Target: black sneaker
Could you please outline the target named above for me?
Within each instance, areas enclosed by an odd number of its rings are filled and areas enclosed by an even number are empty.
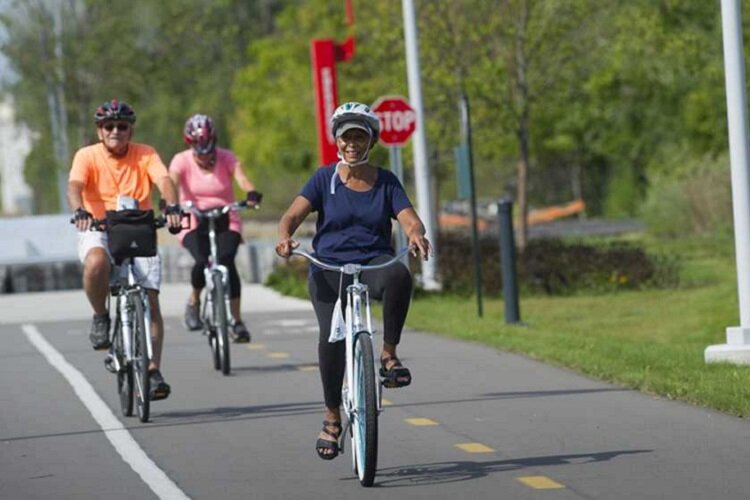
[[[89,337],[92,347],[96,350],[100,350],[109,348],[111,344],[109,338],[110,320],[109,315],[105,313],[102,315],[94,315]]]
[[[250,334],[242,321],[236,321],[231,330],[231,334],[232,338],[235,343],[249,343],[251,339]]]
[[[110,372],[113,373],[117,373],[117,371],[114,354],[111,349],[110,350],[104,360],[105,369]]]
[[[188,302],[186,305],[184,316],[184,323],[186,328],[191,331],[195,331],[203,329],[203,324],[200,318],[199,311],[199,305]]]
[[[165,381],[159,370],[155,369],[149,371],[150,387],[150,400],[154,401],[159,400],[166,399],[169,395],[171,391],[171,387]]]

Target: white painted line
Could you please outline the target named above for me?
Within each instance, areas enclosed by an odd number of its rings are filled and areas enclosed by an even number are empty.
[[[73,366],[45,339],[34,325],[26,324],[21,326],[30,343],[36,347],[52,366],[66,378],[76,394],[91,414],[117,452],[128,465],[135,471],[159,499],[185,499],[189,498],[147,455],[99,396],[80,371]]]

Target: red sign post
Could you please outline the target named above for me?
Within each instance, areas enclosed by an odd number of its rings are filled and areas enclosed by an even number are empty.
[[[416,128],[416,112],[410,105],[407,99],[401,96],[385,96],[380,98],[373,104],[372,109],[379,117],[381,126],[380,139],[384,145],[391,147],[404,145],[412,135]]]

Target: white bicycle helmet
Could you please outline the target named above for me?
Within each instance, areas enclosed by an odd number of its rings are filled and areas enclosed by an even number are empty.
[[[331,130],[335,138],[340,137],[345,131],[354,128],[359,128],[368,132],[376,141],[379,137],[380,125],[378,117],[367,105],[356,102],[348,102],[341,105],[336,109],[331,118]]]
[[[365,131],[372,139],[362,157],[357,161],[352,163],[345,160],[340,150],[336,152],[339,159],[339,163],[343,163],[351,167],[367,163],[369,158],[369,152],[372,145],[378,140],[379,136],[380,126],[378,117],[367,105],[356,102],[348,102],[341,105],[336,109],[331,118],[331,130],[335,138],[339,138],[345,132],[353,128],[357,128]],[[337,176],[333,176],[331,186],[331,193],[334,194],[334,183]]]

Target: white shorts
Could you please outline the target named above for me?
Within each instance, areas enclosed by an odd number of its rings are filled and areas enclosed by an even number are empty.
[[[80,261],[83,263],[89,251],[94,248],[99,247],[104,248],[113,264],[113,270],[110,277],[110,283],[114,283],[120,278],[127,280],[127,268],[120,266],[115,266],[114,261],[109,253],[108,244],[108,238],[106,232],[96,231],[78,232],[78,253]],[[158,254],[154,257],[136,257],[134,260],[134,271],[136,282],[144,288],[158,291],[160,289],[161,277],[161,260]]]

